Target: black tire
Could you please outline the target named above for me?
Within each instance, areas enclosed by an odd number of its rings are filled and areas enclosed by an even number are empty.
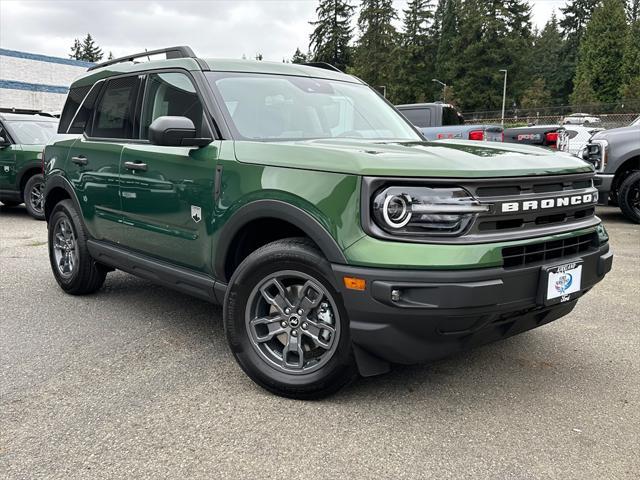
[[[0,200],[0,201],[4,206],[12,208],[13,207],[15,207],[21,204],[22,202],[11,201],[7,200]]]
[[[28,212],[34,219],[41,220],[45,219],[43,196],[44,182],[44,178],[42,174],[37,174],[30,177],[26,183],[23,193],[23,198],[25,206]],[[39,201],[34,198],[38,197]]]
[[[48,245],[50,262],[53,274],[61,288],[67,293],[74,295],[90,294],[100,289],[104,282],[107,271],[106,267],[97,263],[90,255],[87,246],[88,235],[83,222],[71,200],[63,200],[55,205],[48,223]],[[76,259],[70,272],[63,273],[59,267],[56,257],[56,236],[58,232],[58,225],[63,222],[70,224],[74,239],[74,246],[76,250]]]
[[[250,254],[235,271],[230,281],[224,303],[223,319],[228,343],[240,367],[257,384],[273,393],[285,397],[299,399],[316,399],[332,394],[358,376],[350,338],[348,317],[341,296],[331,282],[332,271],[328,262],[311,242],[303,238],[291,238],[272,242]],[[259,345],[249,335],[250,304],[256,290],[269,277],[285,271],[300,273],[325,290],[330,296],[321,297],[330,301],[338,313],[335,323],[337,335],[332,353],[315,370],[308,372],[288,373],[270,364],[259,352]],[[299,329],[300,345],[306,333]],[[291,342],[291,334],[287,338]]]
[[[640,224],[640,171],[634,171],[625,178],[619,187],[618,196],[618,204],[624,216],[632,222]]]

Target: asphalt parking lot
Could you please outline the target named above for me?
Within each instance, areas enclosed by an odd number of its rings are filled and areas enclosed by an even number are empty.
[[[64,295],[51,275],[47,257],[46,225],[28,217],[23,207],[0,209],[0,478],[375,478],[610,479],[637,478],[640,467],[640,227],[626,222],[616,208],[600,208],[616,255],[612,273],[578,304],[572,315],[531,332],[430,365],[396,368],[388,375],[362,380],[319,403],[278,399],[253,384],[236,365],[224,341],[219,308],[119,272],[110,274],[101,292],[84,298]]]

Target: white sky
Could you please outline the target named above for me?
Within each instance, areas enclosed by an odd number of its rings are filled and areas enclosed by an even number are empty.
[[[266,60],[280,61],[284,58],[290,58],[297,47],[307,51],[309,35],[312,29],[308,22],[315,19],[316,0],[186,0],[182,1],[102,0],[49,1],[29,0],[0,0],[0,47],[61,57],[66,57],[75,37],[82,38],[89,32],[106,53],[110,50],[117,56],[174,45],[190,45],[199,56],[240,58],[243,54],[250,58],[260,51]],[[566,0],[529,0],[532,5],[534,24],[541,28],[554,10],[565,4]],[[397,9],[403,9],[407,0],[394,0]]]

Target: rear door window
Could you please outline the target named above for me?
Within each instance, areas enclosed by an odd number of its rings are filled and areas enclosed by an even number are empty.
[[[431,126],[431,110],[424,108],[412,108],[410,109],[400,109],[401,113],[414,125],[418,127],[425,128]]]
[[[96,108],[91,136],[101,138],[120,138],[129,139],[133,137],[134,112],[140,80],[138,76],[130,76],[109,80],[106,85]]]
[[[458,113],[457,110],[451,107],[443,107],[442,116],[442,125],[445,126],[456,125],[460,125],[464,123],[464,120],[461,114]]]

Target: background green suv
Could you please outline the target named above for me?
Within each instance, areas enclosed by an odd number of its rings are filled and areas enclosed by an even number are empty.
[[[0,202],[10,207],[24,203],[29,214],[36,219],[44,220],[43,197],[42,153],[45,145],[55,133],[58,125],[57,119],[38,115],[26,115],[7,113],[0,113]]]
[[[167,60],[136,64],[130,60],[161,52],[146,52],[95,67],[73,84],[61,118],[59,137],[45,149],[45,212],[48,222],[51,266],[57,282],[69,294],[85,294],[99,290],[109,270],[116,268],[223,305],[224,325],[229,344],[240,366],[255,382],[277,394],[308,399],[329,394],[357,376],[384,373],[390,364],[426,361],[545,324],[570,312],[579,297],[605,276],[612,264],[607,235],[593,211],[597,200],[592,166],[569,155],[531,147],[461,141],[427,142],[390,104],[359,80],[329,67],[260,62],[198,59],[188,47],[166,49]]]

